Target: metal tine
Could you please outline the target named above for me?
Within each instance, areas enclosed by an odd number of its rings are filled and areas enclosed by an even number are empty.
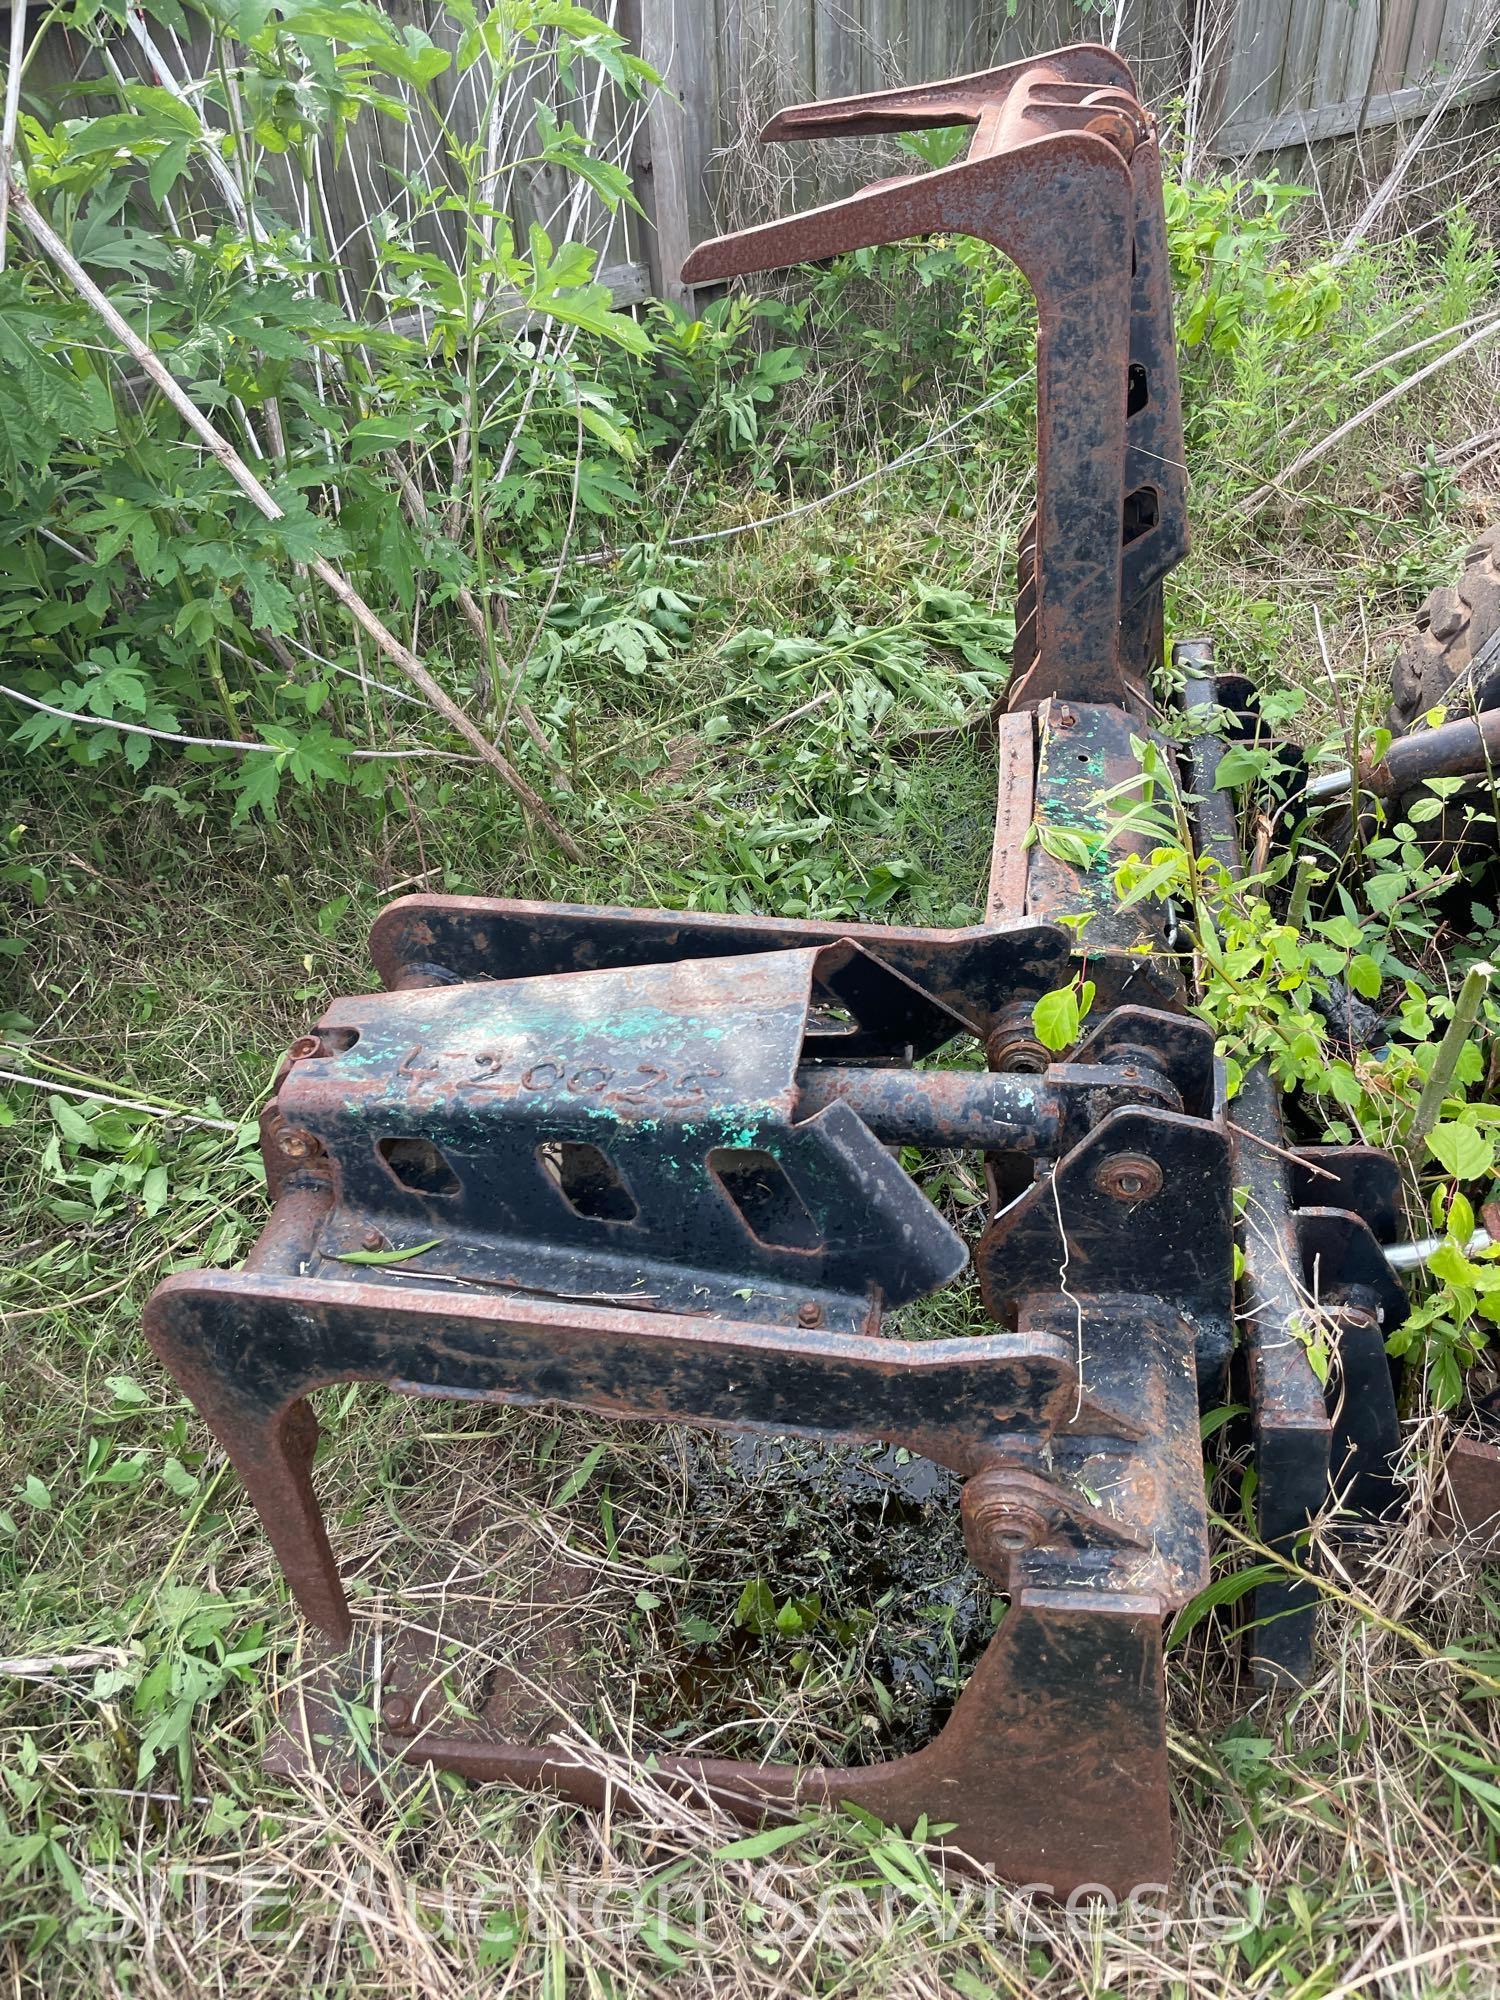
[[[759,136],[762,142],[899,132],[953,124],[977,124],[985,109],[1002,103],[1021,76],[1040,67],[1056,68],[1069,82],[1089,87],[1116,86],[1135,94],[1134,78],[1126,62],[1102,45],[1078,44],[961,77],[785,107],[776,113]]]
[[[887,181],[835,202],[706,241],[693,249],[682,266],[682,281],[691,285],[833,257],[895,241],[894,226],[902,237],[938,231],[947,226],[934,197],[960,180],[994,166],[994,156],[987,155],[894,182]],[[893,226],[890,200],[897,191],[909,195],[914,206]]]
[[[921,191],[929,191],[934,203],[966,175],[979,180],[987,163],[1001,159],[1008,149],[999,140],[999,115],[1016,85],[1050,70],[1057,91],[1118,91],[1135,103],[1134,81],[1127,65],[1106,49],[1083,45],[952,80],[788,107],[778,112],[761,133],[762,141],[898,132],[939,125],[968,124],[981,128],[967,157],[949,167],[869,186],[839,201],[710,240],[694,248],[682,267],[683,282],[695,284],[793,265],[813,254],[826,258],[893,240],[890,198],[897,192],[921,206]],[[952,217],[934,214],[930,222],[914,211],[901,219],[902,235],[952,226]],[[1079,123],[1086,122],[1085,108],[1079,105]]]

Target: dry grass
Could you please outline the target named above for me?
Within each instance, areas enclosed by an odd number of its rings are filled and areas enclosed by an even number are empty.
[[[513,1660],[559,1552],[586,1595],[556,1630],[547,1674],[532,1685],[539,1727],[615,1776],[619,1799],[606,1817],[390,1766],[358,1804],[318,1780],[271,1781],[256,1768],[279,1700],[292,1706],[309,1659],[285,1604],[271,1616],[275,1652],[248,1687],[197,1720],[190,1798],[131,1784],[128,1711],[93,1692],[94,1670],[6,1686],[0,1709],[7,1777],[41,1784],[59,1834],[96,1829],[82,1894],[102,1912],[34,1962],[11,1944],[14,1990],[86,1986],[102,1993],[406,1992],[827,1993],[1481,1993],[1500,1940],[1493,1902],[1493,1840],[1463,1794],[1491,1752],[1481,1699],[1500,1687],[1500,1597],[1473,1560],[1426,1539],[1420,1500],[1410,1526],[1351,1569],[1348,1550],[1331,1549],[1320,1676],[1303,1696],[1273,1701],[1237,1682],[1229,1635],[1194,1636],[1172,1668],[1172,1748],[1181,1864],[1172,1897],[1130,1911],[1062,1910],[939,1877],[906,1842],[845,1819],[821,1819],[772,1856],[734,1858],[741,1830],[714,1811],[661,1792],[642,1765],[629,1673],[642,1667],[633,1596],[674,1588],[645,1558],[702,1541],[671,1433],[611,1433],[579,1422],[390,1407],[338,1432],[322,1476],[365,1633],[413,1623],[480,1632],[494,1661]],[[227,1491],[207,1581],[249,1617],[264,1614],[276,1586],[256,1525],[238,1495]],[[597,1491],[558,1507],[548,1500],[596,1437],[607,1444],[599,1482],[621,1494],[617,1553],[602,1554]],[[109,1568],[165,1573],[175,1551],[163,1523],[126,1525]],[[587,1711],[550,1714],[548,1691],[580,1663],[597,1686]],[[786,1749],[808,1724],[808,1696],[794,1689],[769,1713]]]
[[[229,1134],[169,1127],[170,1201],[156,1216],[111,1195],[86,1219],[55,1207],[88,1187],[58,1182],[43,1092],[20,1090],[6,1144],[0,1279],[0,1673],[0,1965],[6,1993],[450,1995],[1122,1995],[1469,2000],[1500,1988],[1495,1888],[1500,1591],[1494,1571],[1430,1536],[1438,1419],[1416,1422],[1407,1524],[1359,1551],[1326,1541],[1318,1679],[1294,1699],[1250,1687],[1225,1613],[1178,1646],[1169,1672],[1179,1874],[1164,1906],[1067,1912],[945,1879],[905,1840],[844,1814],[818,1818],[773,1854],[735,1853],[741,1829],[654,1786],[641,1754],[667,1739],[866,1755],[889,1727],[876,1692],[911,1592],[868,1625],[870,1520],[821,1490],[706,1478],[702,1455],[678,1434],[349,1395],[325,1399],[320,1483],[372,1659],[410,1625],[468,1634],[447,1675],[462,1695],[503,1669],[514,1701],[617,1777],[617,1804],[605,1815],[390,1767],[362,1798],[262,1770],[277,1713],[318,1670],[243,1494],[138,1339],[140,1301],[171,1264],[237,1260],[264,1211],[255,1177]],[[519,847],[515,822],[476,784],[428,819],[345,820],[298,808],[281,828],[235,832],[96,781],[25,797],[23,852],[46,879],[47,901],[16,910],[28,942],[15,1001],[36,1025],[31,1056],[236,1122],[254,1110],[286,1041],[330,994],[368,984],[362,931],[388,888],[422,874],[433,887],[615,900],[752,899],[724,834],[817,808],[818,783],[782,755],[774,725],[809,697],[797,683],[756,694],[754,758],[702,732],[730,676],[718,645],[743,624],[800,632],[838,613],[878,626],[909,614],[911,580],[927,575],[1003,604],[1008,550],[1025,509],[1024,438],[1000,422],[770,532],[697,551],[689,585],[706,607],[692,644],[658,681],[570,685],[605,756],[579,789],[593,860],[580,878]],[[1175,585],[1176,628],[1214,625],[1230,664],[1310,690],[1304,726],[1316,735],[1378,691],[1393,630],[1493,506],[1495,460],[1424,487],[1423,453],[1494,425],[1495,348],[1401,398],[1248,524],[1232,500],[1318,439],[1322,417],[1295,394],[1296,355],[1251,353],[1193,392],[1214,444],[1195,459],[1199,549]],[[813,852],[918,859],[927,873],[901,912],[939,922],[978,896],[991,784],[982,746],[957,738],[899,757],[878,818],[856,800]],[[723,1625],[772,1550],[775,1593],[825,1596],[799,1666],[783,1641],[693,1640],[683,1618]],[[835,412],[836,485],[888,457],[859,370],[837,359],[801,393],[807,421]],[[143,1774],[140,1740],[173,1706],[147,1677],[162,1662],[205,1697],[178,1719],[190,1754],[181,1788],[173,1742]],[[1251,1559],[1235,1462],[1218,1472],[1218,1564],[1230,1572]],[[1369,281],[1369,358],[1401,347],[1402,272]],[[988,385],[959,371],[919,435],[975,404]],[[760,490],[707,525],[780,509]],[[877,750],[929,718],[897,705]],[[661,753],[628,770],[619,753],[632,730]],[[941,1197],[958,1212],[979,1190],[950,1172]],[[916,1519],[947,1582],[941,1536]]]

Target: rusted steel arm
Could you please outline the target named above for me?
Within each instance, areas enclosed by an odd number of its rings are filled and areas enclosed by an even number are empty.
[[[707,1793],[749,1825],[818,1805],[852,1804],[905,1828],[939,1815],[958,1824],[950,1859],[967,1856],[1040,1894],[1061,1898],[1086,1885],[1124,1897],[1163,1890],[1172,1870],[1167,1760],[1161,1718],[1163,1674],[1161,1608],[1156,1597],[1027,1587],[1018,1592],[940,1735],[917,1753],[848,1769],[666,1755],[654,1757],[638,1803],[649,1813],[661,1789],[695,1800]],[[606,1775],[577,1752],[449,1735],[437,1721],[400,1749],[403,1761],[450,1770],[478,1783],[500,1781],[555,1792],[600,1811],[631,1795],[631,1776]],[[1087,1700],[1059,1698],[1062,1690],[1087,1690]]]
[[[1090,90],[1113,87],[1133,94],[1133,78],[1126,62],[1103,45],[1078,44],[1051,53],[959,77],[784,108],[773,117],[761,133],[762,141],[862,136],[979,123],[986,112],[1004,103],[1016,85],[1041,64],[1064,84]]]
[[[1045,1078],[1035,1075],[868,1068],[814,1065],[798,1071],[797,1117],[809,1118],[835,1101],[848,1105],[875,1136],[888,1144],[1039,1156],[1052,1154],[1083,1136],[1114,1109],[1148,1102],[1180,1110],[1180,1096],[1161,1077],[1153,1080],[1106,1066],[1083,1065],[1054,1068]]]
[[[1006,1333],[937,1342],[878,1340],[808,1327],[740,1326],[658,1312],[512,1295],[413,1288],[399,1292],[374,1277],[360,1282],[201,1271],[179,1274],[159,1286],[144,1315],[147,1337],[227,1451],[253,1497],[305,1615],[339,1645],[350,1636],[349,1611],[309,1475],[317,1427],[305,1397],[336,1381],[382,1381],[414,1393],[527,1405],[562,1404],[619,1418],[680,1420],[820,1438],[895,1442],[964,1473],[985,1465],[1007,1438],[1056,1430],[1081,1401],[1075,1354],[1066,1337],[1044,1332]],[[1103,1435],[1131,1425],[1089,1402],[1093,1425]]]
[[[1452,776],[1479,776],[1500,765],[1500,709],[1493,709],[1475,718],[1464,718],[1393,740],[1380,762],[1362,776],[1364,786],[1381,796],[1400,796],[1431,779]]]
[[[1073,699],[1125,703],[1120,654],[1124,482],[1136,197],[1130,158],[1150,128],[1129,94],[1110,89],[1097,107],[1068,102],[1070,87],[1046,62],[1030,67],[1001,101],[982,108],[969,156],[960,164],[876,186],[830,206],[704,243],[689,256],[682,274],[688,284],[778,268],[916,236],[959,232],[991,242],[1018,265],[1036,294],[1038,311],[1038,563],[1036,629],[1038,669],[1031,678],[1030,699],[1065,690]],[[953,99],[948,114],[967,117],[964,101]]]
[[[763,140],[798,140],[970,124],[975,135],[961,164],[876,184],[841,202],[704,243],[688,257],[682,276],[694,285],[937,232],[970,234],[992,243],[1018,264],[1037,297],[1039,326],[1037,516],[1022,541],[1012,708],[1052,696],[1126,706],[1132,688],[1161,656],[1160,580],[1186,550],[1185,475],[1158,150],[1127,65],[1105,48],[1083,45],[962,78],[783,109],[768,123]]]

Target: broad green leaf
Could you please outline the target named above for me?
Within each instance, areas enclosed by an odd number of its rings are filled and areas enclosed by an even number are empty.
[[[141,1198],[143,1211],[147,1217],[155,1216],[164,1204],[168,1191],[168,1176],[166,1167],[158,1164],[149,1168],[142,1183]]]
[[[631,463],[637,455],[633,442],[620,428],[601,412],[581,403],[575,413],[580,424],[623,459]]]
[[[169,1456],[162,1466],[161,1477],[163,1482],[176,1498],[185,1500],[194,1496],[199,1489],[200,1480],[185,1468],[177,1458]]]
[[[1214,781],[1216,789],[1238,789],[1258,779],[1264,774],[1274,755],[1270,749],[1257,749],[1236,745],[1225,751],[1220,758]]]
[[[1147,897],[1169,890],[1177,883],[1183,873],[1181,863],[1174,857],[1147,868],[1144,873],[1134,879],[1129,888],[1118,900],[1118,908],[1123,911]]]
[[[95,1136],[91,1123],[67,1100],[59,1096],[51,1096],[48,1100],[53,1119],[65,1137],[75,1145],[88,1146],[93,1144]]]
[[[1068,1048],[1078,1039],[1080,1024],[1079,997],[1072,985],[1043,994],[1033,1007],[1033,1025],[1038,1040],[1048,1049],[1058,1051]]]
[[[231,820],[232,826],[241,824],[257,809],[268,819],[274,818],[282,774],[282,757],[265,754],[247,754],[241,759],[242,769],[232,784],[237,798]]]
[[[1483,1273],[1466,1257],[1462,1244],[1450,1238],[1441,1244],[1428,1261],[1427,1268],[1430,1275],[1446,1285],[1473,1291]]]
[[[1460,1180],[1478,1179],[1490,1173],[1495,1163],[1495,1143],[1468,1123],[1440,1122],[1427,1137],[1427,1148],[1449,1174]]]
[[[1071,829],[1040,826],[1037,830],[1038,841],[1044,852],[1071,866],[1087,868],[1091,865],[1099,844],[1097,840]]]
[[[357,460],[375,457],[411,444],[417,426],[415,417],[392,414],[367,417],[356,423],[349,432],[347,451],[351,459]]]

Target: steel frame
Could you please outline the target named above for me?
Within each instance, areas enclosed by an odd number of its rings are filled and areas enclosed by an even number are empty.
[[[1105,48],[1081,47],[954,81],[781,112],[768,139],[973,125],[964,161],[700,247],[683,274],[693,284],[941,230],[983,237],[1021,266],[1039,302],[1037,515],[1021,550],[1015,677],[996,731],[999,795],[986,923],[953,932],[423,896],[392,903],[371,936],[383,993],[338,1002],[291,1050],[263,1129],[275,1213],[242,1270],[170,1277],[147,1306],[146,1333],[240,1472],[304,1615],[335,1650],[358,1638],[310,1473],[318,1431],[307,1397],[330,1383],[372,1380],[394,1390],[904,1446],[960,1476],[966,1547],[1010,1605],[942,1732],[919,1753],[849,1769],[661,1757],[651,1782],[714,1798],[748,1821],[811,1802],[852,1801],[896,1824],[951,1822],[954,1856],[1063,1896],[1088,1883],[1122,1894],[1168,1881],[1171,1862],[1162,1623],[1207,1581],[1198,1399],[1222,1395],[1232,1346],[1233,1185],[1253,1189],[1244,1300],[1263,1532],[1289,1559],[1341,1477],[1368,1510],[1386,1503],[1395,1406],[1381,1338],[1402,1300],[1359,1209],[1394,1208],[1381,1162],[1287,1154],[1269,1082],[1252,1077],[1230,1131],[1207,1029],[1184,1016],[1184,981],[1149,918],[1116,910],[1108,879],[1121,843],[1096,798],[1137,774],[1161,639],[1161,579],[1186,548],[1182,440],[1156,136],[1124,64]],[[995,1212],[973,1255],[994,1332],[936,1343],[890,1337],[883,1313],[955,1276],[967,1254],[887,1149],[967,1146],[987,1161]],[[455,1726],[440,1704],[400,1689],[387,1706],[384,1755],[602,1803],[610,1786],[584,1755]],[[1031,1008],[1081,958],[1099,990],[1098,1024],[1062,1064],[1034,1040]],[[1290,1330],[1309,1277],[1336,1306],[1347,1399],[1332,1412]],[[1305,1673],[1311,1640],[1308,1584],[1294,1574],[1260,1602],[1269,1672]],[[1234,864],[1234,827],[1201,738],[1202,841]],[[1079,868],[1032,837],[1037,826],[1099,833],[1115,847]],[[916,1067],[964,1036],[983,1049],[986,1072]],[[402,1266],[348,1262],[361,1251],[409,1253]]]

